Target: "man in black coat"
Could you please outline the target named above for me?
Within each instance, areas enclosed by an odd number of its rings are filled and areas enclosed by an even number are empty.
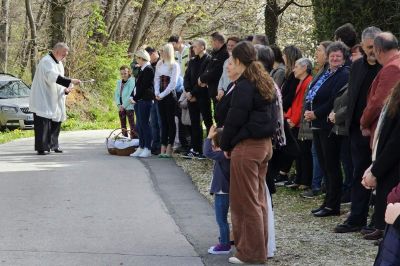
[[[210,61],[205,70],[200,76],[198,80],[198,85],[203,88],[208,88],[208,94],[209,98],[213,100],[214,106],[214,112],[217,101],[216,100],[218,85],[220,79],[223,71],[223,65],[225,61],[229,56],[225,42],[226,42],[224,35],[218,32],[214,32],[211,36],[211,42],[213,49]]]
[[[362,34],[362,47],[365,53],[364,57],[355,61],[351,67],[349,80],[347,113],[346,126],[349,130],[352,160],[354,167],[351,191],[351,210],[350,215],[346,221],[342,224],[337,225],[335,229],[335,233],[344,233],[360,231],[367,223],[369,199],[370,200],[371,191],[364,188],[361,183],[362,178],[364,171],[371,165],[371,151],[369,143],[370,141],[369,137],[364,137],[361,132],[360,127],[360,119],[366,105],[369,89],[376,75],[382,67],[376,60],[373,49],[374,38],[382,31],[375,27],[367,27]]]
[[[208,132],[213,123],[211,109],[211,101],[205,88],[200,86],[198,83],[199,76],[204,72],[210,62],[211,56],[206,53],[206,42],[202,38],[194,41],[192,46],[195,56],[190,60],[184,76],[184,87],[188,101],[188,105],[191,123],[191,150],[184,156],[190,158],[202,156],[202,150],[203,132],[201,124],[201,117],[202,117]]]

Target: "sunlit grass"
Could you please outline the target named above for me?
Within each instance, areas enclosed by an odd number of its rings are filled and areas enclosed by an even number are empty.
[[[21,129],[10,130],[6,129],[5,131],[1,132],[0,133],[0,144],[4,143],[17,139],[21,138],[25,138],[34,136],[34,131],[32,130],[19,130]]]
[[[84,130],[107,129],[113,129],[120,127],[118,120],[110,121],[82,121],[75,119],[69,119],[62,124],[62,131]],[[0,144],[9,142],[16,139],[32,137],[34,136],[34,130],[23,130],[17,129],[13,130],[7,129],[4,131],[0,132]]]

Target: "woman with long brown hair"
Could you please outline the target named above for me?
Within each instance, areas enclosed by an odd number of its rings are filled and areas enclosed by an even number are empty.
[[[264,263],[267,258],[268,241],[267,222],[266,192],[265,177],[267,169],[267,163],[272,155],[272,147],[271,138],[276,130],[276,107],[275,100],[276,94],[273,80],[265,70],[262,64],[256,60],[256,50],[250,42],[239,42],[232,52],[232,71],[236,72],[240,77],[235,83],[229,110],[225,122],[220,146],[227,156],[231,158],[230,197],[231,214],[234,238],[237,254],[229,259],[230,263],[238,264],[249,263]]]

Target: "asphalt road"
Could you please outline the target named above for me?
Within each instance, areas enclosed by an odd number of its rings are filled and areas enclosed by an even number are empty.
[[[208,246],[216,243],[218,234],[212,206],[197,191],[188,176],[170,159],[159,159],[155,157],[144,159],[108,155],[103,141],[110,131],[80,131],[61,133],[60,144],[65,151],[62,155],[53,153],[43,156],[36,155],[33,149],[33,139],[23,139],[0,145],[0,265],[69,265],[108,265],[226,265],[228,256],[212,256],[207,254]]]

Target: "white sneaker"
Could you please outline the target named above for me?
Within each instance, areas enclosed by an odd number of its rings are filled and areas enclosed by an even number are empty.
[[[230,262],[228,263],[235,264],[245,264],[244,262],[240,260],[236,257],[230,257],[228,261]]]
[[[129,155],[132,157],[138,157],[143,151],[143,149],[139,148],[137,148],[135,152]]]
[[[151,155],[151,150],[150,150],[146,148],[144,149],[143,150],[138,157],[143,158],[151,157],[152,153]]]

